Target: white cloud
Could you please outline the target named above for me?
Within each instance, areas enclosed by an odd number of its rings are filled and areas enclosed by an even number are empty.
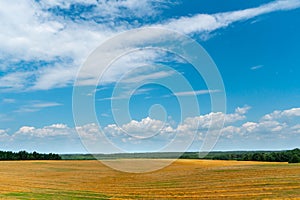
[[[157,72],[150,74],[148,74],[137,76],[123,80],[122,81],[122,82],[127,83],[132,83],[141,82],[147,80],[152,80],[164,78],[172,75],[173,74],[172,72],[164,71],[159,71],[161,72]]]
[[[300,0],[278,0],[260,6],[255,8],[251,8],[243,10],[234,11],[214,14],[200,14],[190,17],[182,17],[178,19],[172,19],[168,22],[163,25],[164,26],[174,30],[176,30],[187,34],[205,32],[211,32],[218,29],[226,27],[232,23],[253,18],[261,15],[266,14],[277,11],[294,9],[300,7]]]
[[[296,125],[291,127],[291,129],[294,133],[299,134],[300,134],[300,124],[298,124]]]
[[[114,0],[110,1],[102,0],[72,0],[70,1],[57,0],[53,1],[43,1],[40,3],[43,7],[48,8],[52,8],[56,6],[62,8],[66,9],[70,9],[70,5],[79,4],[87,6],[93,6],[93,12],[89,12],[81,13],[81,17],[88,18],[96,18],[94,17],[102,18],[106,17],[108,19],[101,19],[104,21],[112,21],[117,18],[127,17],[128,18],[138,18],[153,17],[160,13],[160,9],[166,6],[172,2],[170,1],[154,0],[150,1],[146,0],[122,0],[118,1]]]
[[[287,110],[281,111],[279,111],[277,110],[273,112],[262,117],[262,120],[276,120],[284,118],[299,117],[300,117],[300,108],[292,108]]]
[[[247,117],[244,115],[250,107],[245,107],[243,108],[238,108],[234,113],[226,114],[220,112],[214,113],[213,112],[208,114],[199,116],[186,118],[182,124],[178,126],[178,130],[180,130],[180,132],[193,132],[196,130],[203,131],[210,129],[217,129],[223,126],[223,119],[225,119],[225,125],[231,124],[245,119]],[[246,112],[238,112],[242,109],[246,110],[244,111]]]
[[[194,91],[190,91],[180,92],[174,93],[174,96],[186,96],[201,95],[215,93],[222,92],[219,90],[198,90]]]
[[[0,5],[1,25],[2,32],[0,34],[1,47],[0,50],[2,53],[1,60],[6,60],[7,65],[2,67],[2,70],[6,71],[13,66],[17,67],[19,61],[37,61],[58,62],[58,65],[50,64],[47,68],[38,66],[38,69],[26,71],[16,68],[15,72],[9,72],[0,79],[1,86],[8,88],[21,89],[32,86],[37,89],[46,89],[63,85],[67,83],[73,79],[80,64],[90,51],[106,38],[111,29],[107,28],[103,29],[102,25],[97,26],[97,30],[93,28],[93,25],[89,23],[83,23],[77,24],[71,21],[64,21],[56,17],[39,6],[34,2],[29,0],[19,0],[12,2],[1,1]],[[64,70],[60,67],[65,63]],[[62,80],[55,78],[59,75]],[[34,75],[35,79],[30,78]],[[47,81],[49,86],[45,85]],[[59,61],[55,60],[60,57]],[[59,81],[64,82],[59,84]],[[70,75],[69,71],[73,73]],[[46,79],[45,81],[40,79]]]
[[[36,112],[41,110],[42,109],[52,107],[62,106],[62,104],[55,102],[46,102],[36,101],[32,101],[30,104],[22,106],[17,110],[13,111],[19,113],[32,112]]]
[[[286,110],[282,112],[282,116],[293,117],[300,117],[300,108],[291,108],[293,109]]]
[[[250,68],[252,70],[256,70],[264,67],[264,65],[257,65]]]
[[[290,141],[294,141],[300,138],[300,125],[295,114],[286,121],[266,120],[262,118],[256,122],[246,121],[246,112],[241,112],[241,110],[246,110],[250,107],[243,108],[237,108],[234,113],[225,114],[221,113],[211,113],[200,116],[186,118],[183,122],[177,126],[171,123],[149,118],[149,117],[139,120],[133,120],[125,124],[119,125],[111,124],[101,128],[105,134],[102,134],[97,124],[87,124],[73,128],[63,124],[54,124],[39,128],[31,126],[26,126],[20,127],[20,129],[10,136],[7,130],[0,130],[0,141],[2,146],[8,148],[29,149],[38,150],[47,147],[47,149],[55,148],[62,149],[63,146],[56,146],[63,144],[74,151],[74,149],[82,149],[79,138],[77,134],[78,133],[85,145],[90,145],[95,148],[95,152],[106,149],[107,153],[111,150],[118,153],[118,148],[112,149],[110,141],[125,149],[129,148],[134,151],[143,149],[144,147],[150,150],[155,149],[163,144],[168,144],[176,134],[177,139],[176,144],[177,149],[181,149],[180,144],[193,139],[197,142],[203,142],[208,129],[212,130],[211,134],[215,134],[214,128],[219,128],[222,121],[217,121],[213,125],[210,119],[217,119],[226,118],[225,126],[221,130],[222,135],[221,140],[225,138],[230,141],[238,141],[241,143],[249,140],[250,144],[255,148],[255,141],[260,141],[265,144],[267,150],[270,140],[281,142],[284,140]],[[297,108],[280,111],[280,113],[290,113],[290,110],[297,110]],[[63,151],[69,151],[65,147]]]
[[[226,117],[228,121],[227,123],[231,123],[244,118],[244,117],[237,113],[226,114],[220,113],[211,113],[206,115],[187,118],[178,126],[174,125],[173,122],[166,122],[148,117],[140,120],[133,120],[125,124],[119,126],[116,124],[111,124],[102,128],[104,135],[101,133],[97,124],[87,124],[73,128],[71,128],[64,124],[55,124],[39,128],[31,126],[24,126],[10,136],[8,136],[9,140],[5,146],[18,144],[20,149],[32,149],[32,146],[42,148],[37,145],[47,143],[48,147],[55,146],[56,140],[59,143],[71,141],[75,139],[79,142],[76,132],[77,132],[85,145],[88,145],[93,152],[100,151],[98,149],[116,152],[121,150],[111,148],[111,144],[107,141],[110,141],[118,145],[124,149],[140,150],[143,148],[147,148],[150,150],[155,150],[164,144],[168,144],[175,136],[177,137],[176,144],[173,148],[180,150],[185,150],[184,145],[186,145],[196,136],[196,141],[203,141],[206,131],[210,128],[215,129],[219,127],[219,124],[211,124],[212,119],[221,119],[215,122],[222,124],[222,118]]]
[[[247,113],[249,109],[250,111],[251,107],[249,106],[245,106],[243,107],[237,107],[235,110],[235,112],[242,115]]]
[[[0,129],[0,141],[4,141],[8,139],[9,137],[8,133],[7,135],[7,130],[4,130]]]
[[[17,131],[12,134],[8,133],[11,131],[0,130],[0,142],[2,150],[17,151],[24,150],[29,151],[50,152],[63,153],[68,153],[86,152],[82,146],[78,136],[74,128],[71,128],[64,124],[54,124],[52,125],[46,126],[39,128],[31,126],[24,126],[20,127]]]
[[[129,17],[129,15],[140,17],[153,16],[160,11],[157,6],[167,4],[162,1],[131,0],[113,1],[85,1],[75,0],[66,2],[57,0],[48,2],[46,1],[17,0],[13,2],[0,1],[1,30],[5,30],[0,33],[0,40],[1,44],[0,51],[3,52],[0,59],[6,60],[6,66],[0,67],[5,71],[13,65],[18,65],[18,61],[46,61],[50,62],[48,66],[29,71],[31,72],[17,71],[9,72],[0,79],[1,87],[7,88],[18,89],[28,88],[36,90],[57,87],[63,87],[73,82],[79,67],[90,52],[106,39],[118,32],[126,30],[133,26],[124,21],[123,24],[114,25],[109,23],[94,23],[94,17],[106,19],[121,17]],[[91,5],[95,6],[93,13],[89,13],[88,20],[83,20],[79,22],[64,17],[60,17],[57,13],[50,12],[49,8],[56,8],[69,9],[72,4],[81,4],[81,6],[87,6]],[[33,79],[28,76],[35,76]]]
[[[16,99],[6,98],[5,98],[1,101],[6,104],[11,104],[16,102]]]
[[[104,135],[99,131],[97,126],[93,124],[77,127],[78,132],[84,140],[86,144],[97,147],[96,145],[100,144],[102,140],[108,140],[124,149],[139,150],[147,147],[150,150],[155,150],[165,144],[167,144],[176,137],[176,140],[170,150],[181,150],[185,149],[185,145],[188,145],[195,138],[196,141],[203,141],[209,129],[210,133],[218,135],[218,130],[220,131],[225,119],[225,124],[226,126],[245,119],[245,114],[249,107],[236,109],[235,113],[226,114],[218,112],[219,113],[211,113],[199,116],[186,118],[180,125],[176,125],[172,122],[166,122],[148,117],[140,120],[132,120],[125,124],[110,124],[102,128]],[[229,128],[226,129],[228,132]]]
[[[53,125],[42,127],[44,128],[37,128],[28,126],[24,126],[19,129],[14,135],[13,133],[13,137],[18,138],[21,136],[23,137],[27,137],[29,139],[33,137],[43,138],[48,137],[64,136],[69,135],[74,131],[66,125],[64,124],[53,124]]]
[[[13,120],[11,116],[9,116],[6,114],[4,114],[0,113],[0,122],[4,122],[11,121]]]
[[[152,83],[156,81],[154,80],[157,80],[173,76],[175,73],[172,71],[166,71],[162,70],[160,71],[154,68],[147,68],[134,73],[128,74],[127,75],[122,77],[117,81],[117,85],[115,86],[113,96],[98,99],[98,101],[112,100],[123,99],[128,99],[129,97],[138,95],[143,94],[152,90],[153,89],[140,89],[139,86],[145,85],[148,83]]]
[[[32,126],[22,126],[13,135],[8,135],[6,130],[0,130],[1,143],[5,146],[9,148],[15,147],[17,150],[26,149],[38,150],[45,148],[40,145],[46,145],[48,150],[54,147],[57,147],[56,143],[60,144],[64,143],[68,144],[69,142],[73,144],[75,139],[79,144],[78,132],[84,144],[88,145],[95,146],[95,151],[99,150],[98,146],[108,148],[107,151],[111,150],[110,146],[109,146],[106,138],[121,145],[131,145],[131,148],[142,148],[150,145],[149,149],[159,147],[163,143],[168,143],[177,134],[180,141],[183,142],[188,139],[192,139],[195,134],[200,131],[196,140],[203,140],[203,135],[206,129],[211,125],[210,121],[212,117],[219,117],[222,113],[211,113],[206,115],[192,118],[188,118],[180,125],[176,127],[173,123],[165,122],[148,117],[140,120],[141,121],[134,120],[122,125],[111,124],[103,127],[104,135],[100,132],[99,127],[95,124],[87,124],[73,128],[70,127],[65,124],[53,124],[39,128]],[[231,113],[227,116],[231,119]],[[76,148],[81,148],[83,147],[77,146]],[[117,151],[117,149],[113,149],[112,151]],[[75,146],[71,147],[72,150]],[[233,122],[236,119],[232,119]]]
[[[157,79],[162,78],[173,75],[170,68],[166,69],[161,64],[162,62],[183,63],[187,63],[182,59],[178,56],[161,50],[155,49],[141,49],[128,52],[128,46],[133,46],[137,45],[132,43],[143,41],[155,37],[150,33],[148,34],[148,38],[143,34],[135,33],[132,37],[134,41],[128,41],[122,38],[118,41],[114,41],[114,44],[109,44],[109,50],[100,53],[101,55],[106,54],[105,59],[110,58],[114,55],[123,55],[113,60],[109,60],[109,67],[102,72],[100,81],[98,75],[100,76],[99,71],[103,68],[99,68],[100,62],[97,56],[95,62],[98,66],[89,66],[88,69],[83,69],[77,78],[79,85],[95,85],[99,81],[104,84],[117,82],[121,82],[126,84],[135,83],[141,81]],[[157,36],[159,34],[153,33]],[[104,67],[104,64],[100,65]],[[158,70],[159,68],[164,70]],[[168,75],[165,73],[171,73]],[[127,51],[124,55],[123,53]]]
[[[281,131],[285,125],[286,124],[282,124],[276,121],[260,121],[262,122],[255,123],[251,123],[251,125],[250,127],[248,123],[248,127],[246,126],[247,127],[249,132],[252,133],[264,133],[268,132],[272,133],[274,132]]]
[[[0,68],[4,73],[0,79],[1,89],[10,90],[8,89],[21,90],[27,89],[36,90],[41,90],[67,86],[73,83],[77,71],[91,51],[108,38],[120,32],[137,27],[151,26],[145,19],[157,16],[160,12],[160,8],[173,4],[173,2],[157,0],[153,1],[139,0],[106,1],[102,0],[98,1],[92,0],[85,1],[81,0],[63,1],[62,0],[48,1],[17,0],[13,1],[0,1],[0,19],[1,25],[0,40],[1,44],[0,51],[0,60],[4,61]],[[299,0],[278,0],[253,8],[229,12],[212,14],[202,14],[174,19],[170,19],[160,23],[156,22],[156,26],[168,28],[187,34],[200,33],[206,34],[215,30],[226,27],[235,22],[252,18],[260,15],[282,10],[288,10],[298,8],[300,4]],[[94,11],[78,13],[83,19],[74,20],[63,12],[59,13],[51,10],[51,8],[62,9],[70,9],[72,4],[81,4],[81,6],[93,6]],[[46,62],[49,64],[30,69],[22,69],[20,62]],[[125,17],[133,19],[132,24],[121,18]],[[111,74],[110,80],[114,80],[115,74]],[[133,20],[140,19],[139,22]],[[98,20],[99,24],[94,22]]]
[[[287,138],[291,139],[300,133],[299,120],[300,112],[300,108],[293,108],[288,110],[278,111],[278,110],[264,116],[257,122],[247,122],[243,123],[240,127],[234,127],[236,131],[235,133],[228,131],[225,126],[223,131],[224,135],[231,138],[235,136],[239,136],[241,135],[245,138],[257,138],[255,139],[270,138],[276,139],[281,138]]]
[[[96,124],[92,123],[91,124],[87,124],[82,126],[78,126],[75,128],[78,133],[83,140],[94,141],[98,141],[99,137],[101,137],[100,130],[99,132],[99,128]]]
[[[258,125],[257,123],[253,122],[247,122],[242,125],[242,129],[248,132],[252,132],[257,129]]]
[[[54,107],[63,105],[55,102],[45,102],[43,103],[36,103],[32,105],[30,106],[32,107],[37,108],[41,108]]]
[[[36,80],[34,84],[31,88],[28,89],[32,90],[45,90],[53,88],[62,87],[64,87],[72,83],[75,78],[77,71],[77,67],[72,67],[68,66],[65,64],[59,64],[57,65],[45,68],[39,70],[39,76],[36,77]]]
[[[170,124],[162,122],[163,121],[152,119],[148,117],[146,118],[145,118],[140,121],[133,120],[128,123],[121,126],[120,127],[115,124],[108,125],[108,126],[104,128],[104,131],[111,135],[112,136],[121,136],[121,134],[126,134],[138,139],[144,138],[148,138],[157,135],[161,135],[171,133],[175,132],[174,131]]]
[[[12,89],[20,89],[20,90],[24,88],[24,85],[28,84],[28,80],[30,76],[31,77],[33,73],[31,72],[14,72],[5,75],[1,77],[0,78],[0,86],[2,90],[7,91],[11,90]]]
[[[234,135],[240,134],[241,130],[241,128],[239,127],[231,126],[227,126],[223,128],[222,131],[221,131],[224,136],[225,137],[229,139],[233,138]]]

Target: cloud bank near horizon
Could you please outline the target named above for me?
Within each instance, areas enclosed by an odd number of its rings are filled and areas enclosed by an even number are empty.
[[[162,145],[168,142],[176,135],[182,142],[195,136],[194,143],[197,145],[192,145],[194,151],[199,149],[206,135],[208,128],[213,129],[220,126],[211,123],[212,117],[225,117],[225,124],[221,131],[221,135],[216,147],[222,148],[222,143],[227,140],[233,141],[238,141],[242,143],[255,142],[262,144],[261,149],[281,149],[287,148],[284,144],[295,144],[300,138],[300,127],[298,123],[300,116],[300,108],[294,108],[280,111],[278,110],[263,116],[256,122],[247,120],[247,113],[250,108],[249,106],[235,108],[235,112],[227,114],[221,113],[211,113],[204,115],[186,118],[182,123],[177,125],[171,122],[165,122],[148,117],[139,121],[133,120],[128,123],[123,125],[111,124],[106,126],[102,129],[107,137],[117,145],[125,148],[130,152],[136,152],[149,150],[153,150],[153,145]],[[87,152],[82,146],[77,131],[80,135],[82,140],[98,145],[105,145],[104,138],[96,124],[88,124],[72,128],[64,124],[55,124],[40,128],[29,126],[23,126],[13,134],[9,134],[7,130],[0,130],[0,140],[3,145],[2,149],[4,148],[16,150],[24,150],[32,151],[37,150],[45,152]],[[254,150],[248,146],[244,146],[244,150]],[[277,144],[276,148],[272,145],[273,141]],[[102,153],[111,153],[108,148],[107,152],[99,152]],[[151,137],[157,135],[154,141]]]

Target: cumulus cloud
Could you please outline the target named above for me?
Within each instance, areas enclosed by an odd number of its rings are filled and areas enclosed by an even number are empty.
[[[235,113],[237,113],[241,115],[246,114],[248,111],[249,110],[252,108],[249,106],[245,106],[243,107],[239,107],[235,109]]]
[[[54,124],[49,126],[39,127],[41,128],[30,126],[21,126],[18,130],[11,134],[9,130],[0,130],[0,138],[1,150],[17,151],[24,150],[29,151],[50,152],[63,153],[61,152],[67,153],[86,152],[82,146],[79,138],[74,128],[69,127],[64,124]]]
[[[223,113],[210,113],[205,115],[186,118],[181,124],[176,125],[172,123],[160,121],[149,117],[139,120],[133,120],[123,125],[110,124],[100,129],[97,124],[92,123],[72,128],[64,124],[55,124],[39,128],[31,126],[24,126],[19,128],[14,134],[10,135],[8,130],[0,130],[0,141],[3,148],[19,150],[21,149],[32,150],[53,151],[53,148],[63,152],[80,151],[84,152],[81,142],[94,152],[121,152],[125,150],[132,151],[147,150],[151,151],[158,150],[165,145],[176,138],[175,145],[168,149],[173,151],[180,150],[191,141],[202,143],[206,137],[207,132],[210,128],[212,134],[216,134],[222,124],[222,120],[212,123],[212,118],[217,119],[226,118],[224,126],[221,130],[221,143],[225,139],[232,141],[241,141],[252,139],[263,142],[267,150],[270,139],[277,141],[290,140],[294,141],[300,138],[300,133],[299,116],[294,113],[300,108],[294,108],[278,112],[284,113],[282,119],[276,118],[276,120],[264,119],[264,116],[256,122],[246,121],[246,111],[250,108],[247,106],[241,108],[237,108],[234,113],[225,114]],[[289,115],[287,120],[284,115]],[[253,145],[252,149],[257,148]]]
[[[292,126],[291,129],[295,134],[300,134],[300,124],[299,124]]]
[[[55,142],[68,144],[69,142],[74,143],[74,139],[78,144],[80,141],[76,133],[78,133],[82,142],[95,152],[105,149],[108,151],[116,152],[121,151],[119,148],[111,149],[111,142],[121,146],[121,148],[128,150],[137,150],[145,148],[149,150],[155,150],[161,148],[161,145],[167,144],[177,136],[176,150],[183,150],[179,145],[187,140],[189,141],[193,139],[195,134],[199,133],[197,136],[197,140],[203,140],[205,132],[209,127],[218,127],[214,124],[211,124],[211,119],[215,117],[221,118],[225,116],[232,122],[244,117],[236,117],[237,113],[228,114],[216,113],[211,113],[206,115],[188,118],[177,126],[172,123],[159,120],[148,117],[140,120],[133,120],[125,124],[120,125],[114,124],[110,124],[104,127],[100,130],[97,124],[87,124],[73,128],[69,127],[64,124],[55,124],[39,128],[31,126],[24,126],[19,128],[15,133],[10,136],[8,135],[7,131],[2,130],[0,131],[1,139],[5,137],[6,141],[2,140],[1,142],[6,144],[5,146],[18,144],[21,149],[31,149],[39,147],[39,144],[49,143],[46,146],[57,146]],[[221,119],[218,123],[222,123]]]
[[[251,138],[255,138],[259,139],[268,137],[279,138],[289,138],[296,137],[300,131],[299,121],[300,113],[300,108],[294,108],[281,111],[275,111],[269,114],[264,115],[258,122],[247,122],[243,123],[240,127],[230,127],[236,130],[235,133],[227,129],[223,129],[223,134],[227,135],[227,137],[232,137],[240,135],[244,137]]]
[[[146,118],[145,118],[140,121],[133,120],[130,122],[121,126],[120,127],[115,124],[108,125],[108,126],[104,128],[104,131],[111,135],[112,136],[120,136],[120,134],[125,134],[133,137],[139,139],[148,138],[154,136],[158,134],[166,134],[174,132],[173,128],[167,123],[165,123],[159,120],[152,119],[148,117]]]
[[[208,132],[218,135],[218,131],[221,129],[224,122],[223,120],[226,119],[225,124],[231,124],[246,118],[242,113],[235,112],[230,114],[218,113],[210,113],[205,115],[186,118],[183,122],[177,125],[167,121],[166,122],[148,117],[140,120],[141,121],[133,120],[125,124],[117,125],[119,124],[110,124],[103,128],[104,135],[100,133],[98,129],[93,125],[93,130],[91,135],[89,131],[81,133],[83,138],[87,138],[92,135],[95,141],[98,136],[98,142],[105,137],[114,144],[119,145],[120,149],[140,151],[146,148],[151,151],[154,151],[163,147],[172,141],[171,147],[166,148],[170,151],[184,151],[186,147],[188,147],[193,140],[203,142]],[[86,142],[92,146],[94,144]]]
[[[292,109],[281,111],[279,111],[277,110],[269,114],[266,115],[261,119],[266,120],[273,120],[285,118],[298,117],[300,116],[300,108],[292,108]]]
[[[44,128],[37,128],[29,126],[24,126],[19,129],[13,136],[14,137],[19,138],[20,136],[25,137],[31,138],[32,137],[43,138],[48,137],[65,136],[70,134],[74,131],[66,125],[64,124],[53,124],[53,125],[42,127]]]
[[[82,126],[78,126],[75,128],[78,133],[83,140],[94,141],[98,141],[99,136],[101,136],[99,128],[96,123],[91,123]]]
[[[8,137],[9,139],[9,136],[7,132],[7,130],[4,130],[0,129],[0,141],[5,141]]]

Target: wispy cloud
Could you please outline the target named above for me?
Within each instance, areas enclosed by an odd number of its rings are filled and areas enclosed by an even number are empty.
[[[256,70],[264,67],[264,65],[257,65],[250,68],[252,70]]]
[[[42,101],[41,103],[37,103],[32,105],[31,106],[35,108],[43,108],[52,107],[61,106],[62,104],[54,102],[45,102],[43,103]]]
[[[132,93],[128,90],[127,91],[125,87],[123,92],[122,90],[122,93],[117,96],[108,97],[96,99],[99,101],[114,100],[126,99],[129,98],[133,96],[142,95],[148,94],[149,92],[153,90],[153,88],[139,88]]]
[[[6,104],[11,104],[16,102],[16,99],[5,98],[1,101]]]
[[[114,1],[74,0],[66,2],[61,0],[55,1],[39,1],[17,0],[12,2],[4,1],[0,2],[1,21],[11,23],[3,23],[1,27],[0,40],[1,44],[0,51],[2,52],[0,58],[4,64],[1,68],[2,74],[0,78],[0,90],[22,90],[26,89],[37,90],[42,90],[60,87],[65,87],[73,84],[77,71],[91,51],[108,38],[120,32],[139,27],[157,26],[167,28],[191,35],[197,33],[207,35],[216,30],[227,27],[236,22],[252,19],[258,16],[278,11],[283,11],[300,8],[300,0],[278,0],[253,8],[229,12],[210,14],[203,13],[185,17],[167,19],[161,22],[155,21],[155,17],[161,12],[159,8],[173,4],[171,1],[163,1],[159,0],[151,1],[141,0],[143,1],[134,0]],[[78,8],[91,6],[93,9],[77,13],[81,18],[66,14],[71,5],[78,5]],[[20,62],[40,62],[48,64],[38,66],[34,69],[27,70],[22,67],[18,68]],[[124,16],[134,19],[142,19],[130,24],[124,19]],[[113,72],[109,80],[117,80]],[[151,25],[145,18],[153,18]],[[9,70],[13,65],[15,70]]]
[[[182,17],[178,19],[172,19],[162,25],[164,26],[187,34],[196,33],[207,32],[211,32],[218,29],[226,27],[231,24],[235,22],[246,20],[262,15],[267,14],[272,12],[288,10],[295,9],[300,7],[300,0],[278,0],[253,8],[222,13],[210,14],[200,14],[190,17]]]
[[[167,72],[169,71],[161,71],[159,72],[155,72],[151,74],[147,74],[136,76],[126,78],[128,79],[123,79],[122,82],[127,83],[133,83],[140,82],[148,80],[152,80],[159,79],[171,76],[173,75],[173,72],[171,71]]]
[[[148,93],[154,90],[154,88],[153,88],[138,88],[134,93],[134,95],[141,95],[150,94]]]
[[[172,94],[175,96],[188,96],[201,95],[215,93],[222,92],[219,90],[198,90],[194,91],[191,91],[179,92]]]
[[[10,114],[9,116],[6,114],[1,114],[0,112],[0,122],[4,122],[13,121],[13,119]]]
[[[35,101],[37,102],[33,102],[27,105],[22,106],[17,110],[13,111],[19,113],[33,112],[37,112],[45,108],[53,107],[62,106],[62,104],[54,102],[45,102]]]

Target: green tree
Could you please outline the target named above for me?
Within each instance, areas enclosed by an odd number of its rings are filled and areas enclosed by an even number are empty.
[[[287,162],[292,163],[300,163],[300,156],[296,154],[293,154],[289,161]]]

